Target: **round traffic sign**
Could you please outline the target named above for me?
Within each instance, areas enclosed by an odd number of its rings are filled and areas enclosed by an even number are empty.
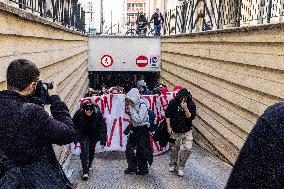
[[[102,57],[100,63],[103,65],[101,66],[107,67],[105,68],[112,66],[113,62],[113,58],[109,55],[105,55],[103,56]]]
[[[146,67],[148,64],[148,58],[145,56],[139,56],[138,58],[137,56],[136,62],[137,66],[142,67]]]

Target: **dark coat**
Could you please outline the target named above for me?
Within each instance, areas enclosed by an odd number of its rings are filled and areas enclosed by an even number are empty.
[[[51,107],[50,107],[52,118],[44,109],[44,108],[28,102],[27,98],[13,91],[0,91],[0,127],[1,149],[6,156],[12,161],[14,165],[21,168],[23,174],[27,176],[28,180],[25,181],[31,183],[32,187],[28,188],[66,188],[70,184],[68,180],[65,176],[57,160],[53,149],[52,144],[64,145],[72,142],[76,135],[68,109],[64,102],[60,100],[59,96],[50,96]],[[1,170],[7,171],[3,165],[4,168]],[[39,179],[46,177],[46,179],[41,180]]]
[[[175,142],[175,140],[170,138],[170,136],[167,130],[166,120],[163,120],[159,125],[158,130],[154,133],[153,138],[154,141],[159,142],[159,145],[163,147],[166,147],[169,141],[171,143],[174,142]]]
[[[284,102],[281,102],[270,107],[260,116],[242,148],[229,178],[226,188],[229,189],[235,189],[239,188],[246,189],[284,189]]]
[[[183,133],[187,132],[192,129],[192,120],[195,118],[196,114],[196,106],[192,99],[190,92],[187,89],[183,88],[178,92],[176,97],[170,101],[170,102],[165,112],[165,116],[166,118],[170,118],[171,127],[175,133]],[[183,109],[180,105],[181,101],[180,101],[182,97],[185,97],[188,96],[187,100],[187,104],[188,108],[191,113],[191,117],[189,118],[187,118]]]
[[[81,108],[77,110],[73,117],[73,121],[77,134],[77,141],[81,141],[84,137],[89,137],[96,141],[100,141],[101,146],[102,145],[106,145],[107,128],[103,117],[101,112],[100,111],[98,106],[96,105],[93,113],[91,117],[86,116],[83,109]]]
[[[147,19],[144,14],[139,14],[139,15],[136,22],[138,26],[139,27],[144,28],[147,24],[148,23]],[[141,24],[138,22],[143,22],[143,24],[139,25]]]
[[[150,20],[150,21],[154,20],[154,25],[159,25],[164,23],[164,19],[162,14],[160,12],[159,14],[155,12],[152,16]]]

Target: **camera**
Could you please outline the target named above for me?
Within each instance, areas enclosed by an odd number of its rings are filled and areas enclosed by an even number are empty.
[[[35,93],[33,95],[33,103],[37,104],[38,105],[43,106],[49,104],[50,104],[49,96],[48,91],[49,90],[53,89],[53,83],[50,83],[44,82],[40,80],[41,81],[38,81]]]

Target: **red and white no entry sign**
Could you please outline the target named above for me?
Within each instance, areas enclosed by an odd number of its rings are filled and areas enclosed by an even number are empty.
[[[137,56],[136,62],[137,66],[142,67],[146,67],[148,64],[148,58],[145,56],[139,56],[138,58]]]
[[[103,65],[101,66],[107,67],[105,68],[112,66],[113,62],[113,58],[109,55],[105,55],[103,56],[102,57],[100,63]]]

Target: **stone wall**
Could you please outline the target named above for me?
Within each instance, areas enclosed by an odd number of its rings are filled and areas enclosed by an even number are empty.
[[[88,82],[87,77],[88,37],[83,34],[69,30],[57,24],[53,23],[29,13],[9,6],[3,3],[0,3],[0,74],[0,90],[6,89],[6,70],[8,65],[13,59],[24,58],[32,61],[40,68],[41,74],[40,78],[48,82],[55,81],[59,83],[59,88],[61,99],[66,102],[71,112],[73,113],[77,106],[78,99],[81,98],[87,87]],[[62,163],[66,156],[67,148],[62,147],[60,148],[56,147],[56,152]]]
[[[257,119],[267,107],[275,103],[283,100],[284,94],[284,24],[271,25],[216,31],[204,33],[163,37],[162,40],[162,71],[161,73],[162,81],[170,87],[177,85],[185,86],[191,90],[197,107],[197,111],[198,115],[194,122],[195,131],[194,134],[195,141],[201,146],[222,158],[229,163],[233,164],[248,134],[251,130]]]

